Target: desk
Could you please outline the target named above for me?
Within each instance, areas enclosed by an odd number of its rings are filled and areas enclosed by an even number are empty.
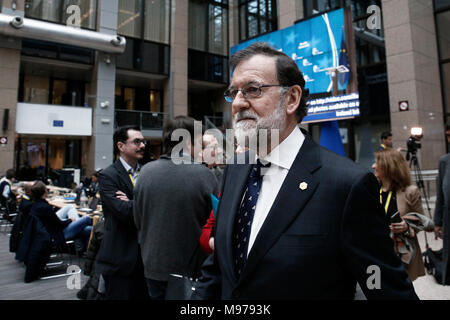
[[[72,190],[67,188],[60,187],[48,185],[46,187],[49,191],[50,192],[68,193],[72,192]]]
[[[79,206],[77,205],[73,202],[68,202],[65,200],[57,198],[49,198],[51,199],[47,199],[48,203],[53,206],[60,209],[67,205],[72,205],[76,208],[79,215],[82,216],[86,216],[86,215],[90,216],[101,215],[102,213],[102,209],[101,205],[98,205],[96,210],[92,212],[88,212],[82,211],[79,210]]]
[[[97,205],[97,210],[90,212],[80,211],[78,205],[71,201],[67,201],[63,199],[56,197],[58,198],[51,198],[47,199],[47,200],[50,205],[60,209],[66,206],[66,205],[70,205],[74,206],[77,210],[77,213],[81,216],[87,216],[91,217],[92,221],[92,228],[91,233],[89,238],[88,247],[89,247],[94,230],[94,227],[99,220],[100,216],[102,213],[102,207],[101,205]]]

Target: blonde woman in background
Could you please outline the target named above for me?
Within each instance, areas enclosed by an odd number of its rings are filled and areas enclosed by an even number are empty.
[[[392,149],[385,149],[375,153],[375,162],[372,166],[375,172],[375,175],[381,184],[380,193],[380,202],[385,209],[386,219],[390,228],[396,252],[399,253],[399,247],[406,245],[401,243],[402,236],[408,243],[412,245],[414,250],[412,255],[399,255],[406,266],[409,278],[412,281],[425,274],[425,270],[422,258],[421,250],[417,239],[416,230],[409,226],[404,219],[405,215],[411,212],[423,214],[421,195],[417,186],[411,184],[410,170],[406,161],[400,152]],[[390,218],[398,211],[401,218],[401,222],[393,223]]]

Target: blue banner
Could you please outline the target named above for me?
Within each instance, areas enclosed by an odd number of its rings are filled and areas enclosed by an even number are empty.
[[[345,28],[344,9],[338,9],[298,23],[290,27],[261,36],[239,44],[231,48],[231,55],[255,42],[267,42],[275,48],[282,51],[296,61],[305,78],[306,86],[312,94],[328,92],[332,92],[332,80],[328,70],[331,68],[338,68],[345,71],[339,75],[339,90],[345,90],[350,77],[349,66],[346,50],[345,39]]]
[[[342,141],[337,121],[330,121],[321,124],[320,145],[340,155],[345,157],[346,155],[344,147]]]

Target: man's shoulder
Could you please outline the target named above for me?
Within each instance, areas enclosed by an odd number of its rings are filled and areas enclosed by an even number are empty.
[[[331,170],[337,170],[338,172],[359,174],[363,172],[369,172],[367,169],[356,163],[351,159],[335,153],[321,146],[319,146],[320,153],[320,157],[322,162],[322,166]]]
[[[47,202],[43,201],[34,201],[32,205],[32,209],[36,209],[38,210],[52,208]]]
[[[450,162],[450,153],[448,153],[444,155],[440,158],[439,162],[442,163],[446,164]]]
[[[101,176],[113,176],[117,174],[118,172],[118,166],[122,166],[122,165],[119,160],[118,160],[103,170],[98,174]]]
[[[354,161],[346,157],[337,154],[325,148],[321,147],[319,148],[321,163],[320,174],[321,180],[329,181],[337,184],[341,187],[346,187],[350,188],[357,184],[366,184],[375,185],[376,179],[371,171],[354,162]]]

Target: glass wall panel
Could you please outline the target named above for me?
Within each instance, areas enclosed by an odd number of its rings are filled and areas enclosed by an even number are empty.
[[[277,29],[277,19],[276,0],[242,0],[239,2],[239,6],[240,40],[242,41]]]
[[[219,3],[222,1],[208,0],[189,0],[189,48],[192,49],[223,55],[228,55],[228,9],[226,5]]]
[[[189,5],[189,48],[204,51],[206,50],[206,44],[207,36],[206,38],[207,26],[207,8],[208,4],[201,0],[190,0]]]
[[[23,102],[43,104],[48,104],[49,94],[49,78],[29,75],[24,75],[24,83],[23,87],[24,93],[23,97],[25,98]]]
[[[446,8],[450,7],[450,0],[434,0],[435,8],[437,10]]]
[[[117,32],[121,35],[141,39],[168,44],[170,37],[170,26],[171,0],[119,0],[119,8]]]
[[[87,106],[86,82],[75,80],[54,79],[54,78],[30,75],[25,75],[21,78],[19,100],[22,102],[42,104],[50,104],[70,106]]]
[[[97,7],[97,0],[64,0],[64,3],[62,13],[62,24],[68,24],[68,21],[73,23],[72,19],[74,10],[68,10],[70,6],[77,6],[80,10],[80,27],[88,29],[96,29]],[[54,2],[59,2],[57,1],[51,1]]]
[[[257,36],[259,33],[258,26],[258,22],[256,17],[252,15],[249,15],[248,18],[248,37],[251,38]]]
[[[246,29],[247,24],[246,21],[246,8],[245,6],[241,6],[239,10],[239,25],[240,35],[240,39],[244,40],[247,36]]]
[[[152,112],[161,112],[162,100],[162,96],[160,91],[146,88],[142,87],[122,87],[118,85],[115,89],[115,99],[116,109]]]
[[[450,27],[450,11],[446,11],[438,14],[436,16],[437,29],[438,37],[440,52],[440,60],[450,59],[450,31],[449,33]]]
[[[25,0],[25,17],[31,18],[59,23],[61,23],[62,5],[61,1],[37,0]]]
[[[32,181],[38,178],[44,176],[46,161],[46,140],[44,139],[22,138],[21,141],[19,157],[19,175],[21,180]]]
[[[124,91],[124,105],[125,109],[132,110],[136,109],[135,108],[135,89],[133,88],[125,88]]]
[[[145,0],[145,12],[144,35],[144,39],[152,41],[165,43],[168,44],[169,42],[170,26],[170,0]]]
[[[150,102],[150,111],[155,112],[161,112],[161,92],[159,91],[150,90],[150,98],[149,96]]]
[[[53,91],[52,104],[61,105],[63,104],[63,97],[66,92],[67,86],[67,82],[63,80],[55,80],[53,83]]]
[[[25,17],[42,20],[53,22],[66,25],[67,24],[73,25],[79,23],[81,28],[92,29],[96,30],[97,8],[97,0],[25,0]],[[79,12],[79,21],[77,15]]]
[[[62,169],[64,167],[65,145],[65,140],[53,139],[50,140],[48,158],[49,167],[54,170]]]
[[[228,55],[228,43],[227,39],[228,31],[228,10],[220,6],[210,5],[209,8],[209,52],[224,55]]]
[[[141,38],[142,32],[142,0],[120,0],[119,3],[118,22],[117,33],[121,35],[137,38]]]

